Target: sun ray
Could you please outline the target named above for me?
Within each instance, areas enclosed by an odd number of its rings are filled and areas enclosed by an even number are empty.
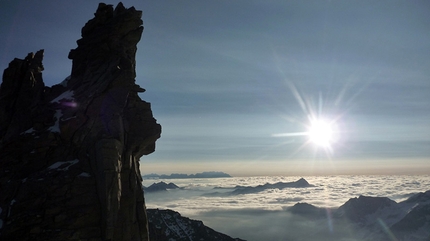
[[[300,87],[297,82],[287,76],[281,66],[281,59],[274,50],[274,62],[277,69],[286,88],[301,110],[303,115],[300,114],[288,116],[285,120],[291,123],[300,124],[302,127],[293,132],[271,134],[272,137],[280,138],[284,137],[296,141],[303,141],[301,146],[293,151],[293,155],[299,154],[299,152],[304,151],[308,152],[309,156],[315,160],[322,156],[321,154],[330,160],[334,157],[336,149],[343,147],[342,141],[346,139],[343,135],[348,134],[341,131],[346,128],[343,122],[346,113],[355,107],[351,104],[368,86],[374,80],[374,76],[366,81],[364,85],[360,82],[361,89],[352,91],[359,83],[356,77],[360,76],[356,73],[351,73],[339,90],[334,92],[332,88],[328,88],[333,92],[328,93],[327,91],[321,90],[317,91],[315,96],[304,92]],[[333,83],[328,80],[328,84]],[[306,149],[311,148],[310,150],[303,150]],[[303,139],[298,137],[304,137]]]
[[[282,133],[272,134],[272,137],[284,137],[299,136],[306,136],[310,133],[306,132],[296,132],[294,133]]]
[[[342,115],[336,116],[332,119],[324,115],[324,99],[321,91],[318,96],[317,103],[313,102],[312,99],[306,98],[300,93],[294,84],[289,81],[286,81],[296,100],[307,118],[307,123],[299,122],[306,131],[296,132],[280,133],[272,134],[272,137],[293,137],[304,136],[308,138],[297,150],[292,153],[293,157],[307,146],[312,145],[314,146],[314,153],[313,158],[315,159],[319,151],[320,150],[324,151],[327,158],[331,160],[330,156],[333,154],[334,150],[333,146],[338,139],[339,135],[337,124]]]

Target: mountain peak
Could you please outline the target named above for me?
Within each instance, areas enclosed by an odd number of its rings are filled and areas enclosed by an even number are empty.
[[[346,203],[339,207],[339,211],[345,215],[350,219],[359,222],[363,221],[365,216],[376,212],[376,211],[396,204],[396,202],[386,197],[373,197],[360,195],[358,198],[353,198],[349,199]]]
[[[121,3],[116,6],[100,3],[94,18],[88,21],[82,29],[82,38],[77,41],[78,47],[70,52],[69,57],[73,62],[71,75],[60,84],[49,87],[44,86],[42,77],[43,63],[43,50],[30,54],[24,59],[14,59],[4,72],[0,93],[0,192],[3,196],[0,200],[1,240],[135,240],[148,240],[147,221],[139,165],[139,157],[154,152],[156,140],[160,137],[161,127],[153,117],[150,104],[140,99],[138,92],[145,91],[135,83],[135,53],[143,30],[141,17],[142,13],[133,8],[125,8]]]
[[[179,188],[176,184],[172,183],[167,184],[167,183],[160,181],[162,182],[154,183],[146,188],[144,186],[144,191],[146,192],[150,192],[167,191],[169,189],[179,189]]]

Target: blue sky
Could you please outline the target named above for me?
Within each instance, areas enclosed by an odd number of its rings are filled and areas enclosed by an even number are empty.
[[[190,173],[213,170],[239,175],[299,175],[369,173],[373,174],[402,173],[430,173],[430,14],[430,3],[426,1],[400,1],[394,0],[366,1],[259,1],[225,0],[173,1],[159,0],[155,1],[122,1],[126,7],[134,6],[143,11],[144,31],[137,52],[137,83],[147,90],[140,98],[152,103],[153,114],[163,128],[162,138],[157,141],[156,152],[142,158],[142,173],[171,173],[176,172]],[[3,70],[14,57],[24,58],[28,52],[45,49],[44,70],[43,74],[46,85],[57,84],[70,74],[71,62],[67,57],[69,50],[75,48],[82,26],[92,17],[99,1],[61,1],[46,0],[38,2],[2,0],[0,4],[0,66]],[[338,137],[329,150],[318,148],[308,141],[308,136],[286,136],[285,133],[306,132],[310,114],[335,122]]]

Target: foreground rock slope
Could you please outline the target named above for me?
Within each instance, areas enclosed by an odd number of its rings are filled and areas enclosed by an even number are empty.
[[[233,238],[227,235],[218,232],[204,225],[202,221],[194,220],[182,216],[177,212],[170,210],[148,209],[148,215],[150,235],[151,241],[165,241],[169,240],[184,241],[203,240],[206,241],[246,241],[238,238]]]
[[[24,59],[14,59],[4,72],[0,92],[0,240],[148,240],[148,228],[139,168],[139,158],[155,151],[155,141],[160,137],[161,127],[153,117],[149,103],[141,100],[137,93],[145,91],[135,83],[135,60],[136,46],[143,31],[141,13],[133,8],[125,8],[121,3],[115,7],[100,3],[94,18],[88,21],[82,30],[82,38],[77,41],[78,47],[70,51],[69,57],[73,62],[71,75],[58,85],[46,87],[42,79],[43,50],[30,54]]]

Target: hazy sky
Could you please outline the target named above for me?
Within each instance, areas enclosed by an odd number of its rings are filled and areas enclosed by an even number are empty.
[[[354,173],[430,173],[430,5],[429,1],[363,0],[301,1],[201,0],[189,1],[122,1],[126,7],[134,6],[143,11],[144,30],[137,54],[137,83],[147,90],[140,98],[152,103],[153,114],[164,129],[154,154],[142,158],[142,173],[192,172],[215,170],[237,175],[301,175]],[[47,86],[58,83],[70,74],[71,62],[67,57],[69,50],[75,47],[82,27],[92,17],[99,1],[57,1],[1,0],[0,8],[0,68],[4,70],[14,57],[24,58],[28,52],[45,49],[43,77]],[[329,150],[317,147],[308,141],[308,136],[290,135],[307,131],[310,115],[334,122],[338,137]]]

